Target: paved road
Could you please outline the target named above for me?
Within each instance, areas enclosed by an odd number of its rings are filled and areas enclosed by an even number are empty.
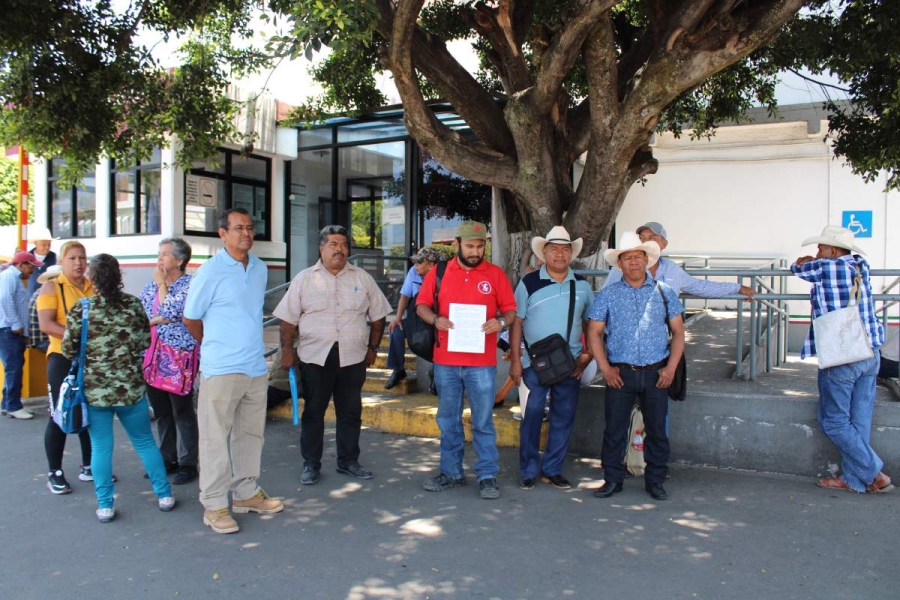
[[[900,493],[861,496],[817,489],[811,479],[683,467],[674,468],[667,486],[673,500],[657,504],[643,492],[640,480],[627,480],[625,491],[610,500],[595,499],[587,488],[598,486],[603,472],[593,461],[572,462],[566,475],[580,482],[580,489],[561,491],[544,484],[527,493],[516,488],[516,453],[502,449],[501,500],[480,501],[471,474],[468,487],[435,494],[422,491],[421,480],[436,468],[437,442],[365,430],[362,437],[363,464],[376,472],[375,480],[358,483],[327,468],[319,485],[300,487],[298,433],[285,421],[269,421],[261,481],[270,493],[286,498],[286,511],[274,516],[238,515],[241,533],[216,536],[203,526],[195,485],[176,487],[179,506],[173,513],[159,513],[137,458],[120,427],[116,431],[117,519],[109,525],[96,522],[93,485],[77,481],[78,442],[70,437],[65,463],[75,493],[54,497],[45,489],[46,467],[42,445],[45,414],[29,423],[0,419],[1,478],[4,492],[0,497],[0,596],[6,600],[64,598],[289,598],[318,599],[521,598],[898,599],[897,552]],[[329,429],[326,465],[334,464],[333,429]]]

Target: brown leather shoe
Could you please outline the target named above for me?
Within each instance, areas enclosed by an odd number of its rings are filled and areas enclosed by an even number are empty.
[[[282,500],[270,498],[266,492],[260,488],[254,496],[246,500],[234,500],[232,504],[232,509],[235,514],[245,514],[251,512],[268,515],[278,513],[282,511],[284,507]]]
[[[840,490],[858,493],[839,477],[833,477],[827,478],[820,479],[817,483],[818,486],[826,489],[835,490]]]
[[[893,486],[890,477],[880,471],[872,484],[867,485],[866,490],[869,493],[886,493],[893,489]]]
[[[239,526],[230,514],[227,507],[215,510],[205,509],[203,519],[204,524],[210,527],[215,532],[225,534],[239,532]]]

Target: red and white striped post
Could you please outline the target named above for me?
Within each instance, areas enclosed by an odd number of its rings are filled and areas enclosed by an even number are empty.
[[[19,161],[19,192],[20,204],[17,222],[18,247],[23,250],[27,250],[28,196],[28,183],[29,160],[27,152],[23,145],[20,144],[18,149]]]

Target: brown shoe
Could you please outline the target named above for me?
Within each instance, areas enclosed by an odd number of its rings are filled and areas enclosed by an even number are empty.
[[[818,486],[826,489],[835,490],[841,490],[851,492],[858,493],[839,477],[833,477],[821,479],[817,482]]]
[[[266,492],[260,488],[254,496],[246,500],[234,500],[232,504],[233,512],[237,514],[245,514],[251,512],[255,512],[261,514],[275,514],[281,512],[284,507],[282,500],[270,498]]]
[[[890,477],[880,471],[872,484],[867,485],[866,491],[869,493],[886,493],[893,489],[893,486]]]
[[[203,519],[204,524],[210,527],[214,532],[223,534],[239,532],[239,526],[230,514],[228,508],[224,508],[213,510],[205,509]]]

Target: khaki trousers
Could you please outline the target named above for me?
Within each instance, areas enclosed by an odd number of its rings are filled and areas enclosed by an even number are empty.
[[[199,448],[199,471],[200,501],[206,509],[214,510],[228,507],[228,493],[230,489],[234,500],[245,500],[254,496],[259,489],[256,482],[260,473],[261,453],[263,449],[268,375],[252,377],[241,374],[220,375],[207,378],[201,375],[198,402]]]

